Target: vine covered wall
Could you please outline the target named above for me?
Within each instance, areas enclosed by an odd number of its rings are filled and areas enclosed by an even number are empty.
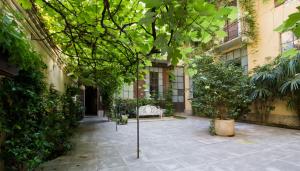
[[[1,157],[5,162],[5,168],[8,170],[32,170],[42,162],[48,160],[61,154],[70,148],[70,144],[67,139],[77,124],[77,120],[81,118],[81,105],[77,102],[73,101],[73,97],[78,93],[77,88],[70,87],[62,94],[54,89],[52,85],[49,87],[45,80],[45,70],[47,67],[43,60],[42,56],[36,52],[24,33],[24,28],[18,23],[20,23],[14,15],[3,9],[0,10],[0,46],[2,53],[7,55],[9,63],[16,66],[19,70],[17,75],[10,77],[4,78],[0,80],[0,128],[1,137],[5,137],[3,144],[1,144]]]
[[[243,29],[244,42],[247,43],[256,42],[257,40],[257,27],[256,16],[255,5],[255,1],[253,0],[238,0],[239,7],[241,12],[242,28]]]

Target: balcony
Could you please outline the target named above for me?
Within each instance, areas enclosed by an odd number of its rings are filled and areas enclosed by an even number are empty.
[[[228,35],[224,38],[224,42],[227,42],[236,38],[239,37],[240,34],[239,29],[239,22],[240,24],[239,20],[235,20],[234,22],[227,22],[224,28],[224,30],[227,34]]]
[[[227,22],[224,27],[224,31],[228,34],[227,35],[220,43],[219,46],[215,48],[215,51],[218,53],[222,53],[231,49],[234,47],[235,48],[240,48],[242,45],[243,40],[242,39],[242,35],[247,29],[247,24],[246,26],[244,21],[243,23],[243,19],[239,19],[232,22]]]

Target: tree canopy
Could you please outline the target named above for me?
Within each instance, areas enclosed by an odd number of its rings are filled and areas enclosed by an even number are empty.
[[[67,69],[82,81],[94,84],[108,83],[113,79],[117,79],[122,78],[123,81],[128,82],[134,80],[136,64],[139,61],[141,67],[151,65],[151,60],[156,56],[164,56],[173,64],[177,64],[179,60],[183,59],[191,49],[187,49],[187,44],[192,41],[196,41],[202,43],[209,43],[215,36],[222,37],[227,35],[222,29],[226,20],[235,18],[235,8],[228,6],[224,3],[217,1],[193,0],[79,0],[18,0],[23,7],[37,13],[48,31],[48,38],[51,38],[58,46],[66,57]]]

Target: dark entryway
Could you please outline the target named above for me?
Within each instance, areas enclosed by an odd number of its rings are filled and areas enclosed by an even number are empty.
[[[85,92],[85,115],[97,115],[97,89],[93,87],[86,87]]]
[[[5,51],[1,46],[0,48],[0,76],[3,75],[1,76],[6,76],[10,77],[16,75],[17,75],[18,71],[18,68],[14,65],[9,64],[9,55],[7,51]]]

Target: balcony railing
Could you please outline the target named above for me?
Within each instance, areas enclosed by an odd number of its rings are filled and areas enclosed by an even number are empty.
[[[238,20],[233,21],[235,22],[227,22],[224,28],[224,30],[227,34],[228,35],[224,38],[224,42],[227,42],[236,38],[240,36],[239,25],[240,21]]]

